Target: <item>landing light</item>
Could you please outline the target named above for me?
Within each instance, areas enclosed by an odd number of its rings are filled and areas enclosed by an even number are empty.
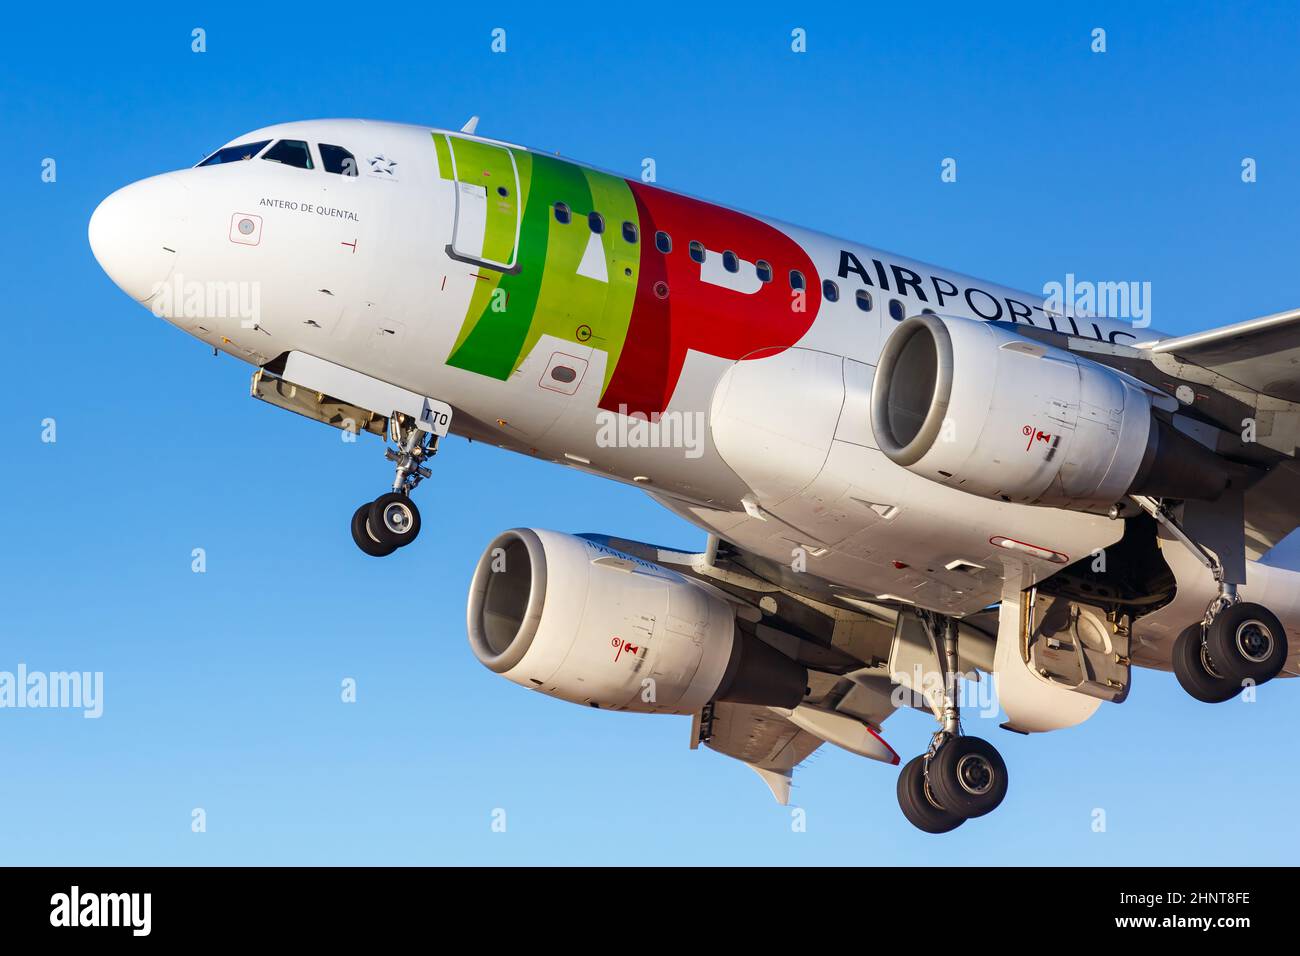
[[[994,536],[989,539],[991,544],[1005,549],[1023,553],[1059,564],[1066,564],[1069,560],[1067,555],[1045,548],[1001,536]]]

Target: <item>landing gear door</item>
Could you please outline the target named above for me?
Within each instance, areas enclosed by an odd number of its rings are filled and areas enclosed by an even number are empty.
[[[1122,702],[1128,692],[1130,672],[1129,649],[1130,634],[1126,619],[1112,624],[1100,610],[1090,605],[1032,592],[1024,630],[1029,668],[1049,681],[1103,701]]]
[[[1085,604],[1038,593],[1034,586],[1021,590],[1019,579],[1024,576],[1018,572],[1005,575],[994,661],[999,701],[1009,720],[1001,726],[1022,733],[1044,732],[1074,726],[1088,719],[1104,701],[1121,702],[1127,694],[1129,673],[1129,620],[1122,618],[1112,624],[1100,610]]]
[[[911,692],[910,705],[917,707],[927,707],[941,720],[945,699],[945,663],[941,638],[936,639],[918,614],[905,609],[899,612],[887,659],[887,670],[893,682]],[[991,671],[994,646],[987,635],[965,623],[958,623],[959,633],[957,660],[958,678],[977,683],[982,680],[979,670]]]
[[[448,255],[458,260],[508,273],[518,271],[518,247],[521,219],[519,179],[515,156],[507,147],[446,135],[454,182],[455,207],[452,240],[447,249]]]
[[[912,613],[901,611],[896,624],[894,638],[890,646],[887,665],[891,680],[913,694],[912,706],[920,706],[922,700],[938,719],[942,714],[944,702],[944,677],[936,648],[921,618]]]

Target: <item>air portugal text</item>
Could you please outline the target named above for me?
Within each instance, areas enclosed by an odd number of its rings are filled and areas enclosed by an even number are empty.
[[[848,280],[853,277],[864,286],[907,297],[913,297],[938,312],[958,303],[985,321],[1007,321],[1048,328],[1059,333],[1090,338],[1114,344],[1121,335],[1136,341],[1136,335],[1121,329],[1104,332],[1096,323],[1047,311],[1040,305],[1030,305],[1009,296],[1000,297],[976,286],[960,287],[948,279],[934,275],[924,276],[909,268],[871,257],[866,265],[851,250],[841,249],[837,272],[840,279]]]

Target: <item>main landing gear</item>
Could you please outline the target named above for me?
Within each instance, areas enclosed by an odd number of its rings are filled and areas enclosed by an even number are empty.
[[[927,612],[922,615],[943,670],[944,703],[940,730],[933,736],[929,750],[909,761],[900,772],[897,784],[897,795],[903,814],[917,828],[930,833],[943,833],[954,829],[969,819],[987,814],[999,806],[1008,789],[1008,772],[1002,757],[990,743],[981,739],[962,735],[955,677],[957,673],[957,622],[946,616]]]
[[[1287,635],[1279,619],[1263,605],[1240,600],[1234,579],[1244,579],[1244,567],[1232,575],[1217,555],[1192,539],[1172,512],[1161,503],[1142,497],[1134,499],[1154,517],[1212,573],[1218,585],[1218,593],[1208,606],[1203,619],[1186,628],[1175,641],[1172,663],[1176,678],[1185,691],[1197,700],[1209,703],[1219,703],[1231,699],[1246,686],[1263,684],[1279,674],[1288,657]]]
[[[1237,600],[1234,586],[1226,585],[1207,611],[1205,619],[1186,628],[1176,640],[1172,662],[1175,676],[1185,691],[1198,700],[1209,703],[1220,703],[1230,699],[1250,684],[1259,685],[1278,675],[1286,661],[1288,646],[1285,632],[1278,618],[1262,605]]]
[[[389,437],[397,449],[387,448],[384,456],[395,463],[396,474],[391,491],[381,495],[372,502],[363,503],[353,514],[351,522],[352,537],[359,548],[369,556],[383,557],[415,540],[421,528],[420,512],[411,498],[411,493],[421,480],[431,476],[431,471],[422,464],[437,452],[437,436],[420,430],[404,415],[394,414],[389,420]]]

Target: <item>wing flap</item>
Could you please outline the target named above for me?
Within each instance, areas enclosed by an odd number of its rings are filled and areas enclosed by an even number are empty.
[[[712,707],[712,719],[700,730],[706,734],[704,745],[711,749],[744,762],[760,776],[769,787],[778,803],[784,805],[788,803],[793,770],[821,745],[823,741],[763,706],[719,702]]]

